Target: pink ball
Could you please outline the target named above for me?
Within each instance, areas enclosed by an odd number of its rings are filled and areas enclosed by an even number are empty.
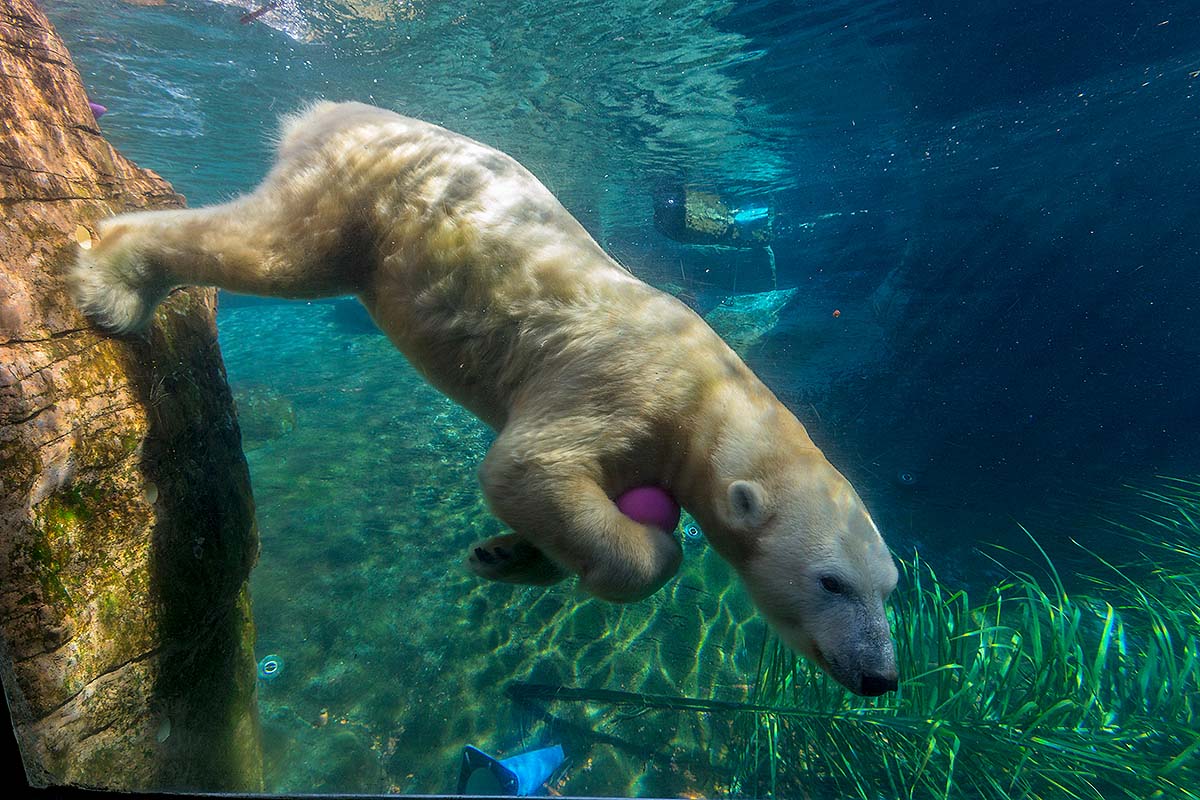
[[[664,489],[653,486],[643,486],[630,489],[616,499],[616,505],[621,512],[637,522],[655,527],[668,532],[673,532],[680,521],[680,506]]]

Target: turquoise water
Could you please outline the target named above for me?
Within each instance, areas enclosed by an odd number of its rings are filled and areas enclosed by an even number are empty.
[[[264,553],[251,581],[260,652],[280,655],[285,668],[276,679],[259,687],[270,789],[278,791],[451,791],[463,743],[506,754],[542,743],[547,723],[504,697],[503,686],[512,681],[745,700],[764,630],[732,581],[732,571],[700,541],[688,543],[688,568],[652,601],[622,607],[585,598],[572,587],[528,588],[480,582],[462,567],[469,543],[503,531],[485,507],[474,473],[493,436],[483,425],[425,384],[383,337],[347,329],[330,304],[235,307],[220,314],[223,351],[236,399],[265,386],[288,404],[289,433],[247,442]],[[570,793],[664,795],[681,785],[670,762],[706,765],[709,785],[721,774],[707,752],[714,734],[685,725],[663,745],[661,719],[641,720],[641,735],[615,712],[565,715],[590,736],[555,724],[555,737],[566,736],[573,763]],[[596,742],[603,732],[630,737],[623,749]],[[278,406],[267,406],[263,412],[278,420]]]
[[[897,555],[931,562],[949,595],[965,586],[976,600],[1023,568],[1059,598],[1024,524],[1059,569],[1067,593],[1095,593],[1109,571],[1075,542],[1122,566],[1154,551],[1117,535],[1105,519],[1134,520],[1148,503],[1125,487],[1200,474],[1198,285],[1195,198],[1200,187],[1200,22],[1185,3],[1000,4],[639,2],[286,2],[243,24],[252,4],[45,1],[94,99],[110,108],[100,127],[125,155],[163,175],[196,206],[249,190],[267,170],[277,117],[315,98],[363,100],[447,126],[511,153],[542,179],[605,247],[640,277],[686,300],[732,341],[863,495]],[[260,656],[279,655],[284,669],[259,687],[269,791],[451,792],[464,743],[503,755],[561,742],[569,759],[553,788],[571,794],[687,796],[850,792],[836,767],[846,739],[778,723],[770,737],[724,706],[686,710],[605,701],[519,701],[508,688],[523,683],[743,703],[812,697],[790,683],[781,695],[760,658],[767,633],[729,569],[701,539],[686,539],[684,571],[649,601],[621,607],[588,599],[570,585],[529,589],[477,581],[461,566],[469,543],[503,531],[485,507],[474,475],[492,433],[424,383],[348,302],[289,304],[223,296],[218,318],[223,356],[240,410],[263,547],[251,584]],[[1136,729],[1133,696],[1165,721],[1151,749],[1170,763],[1168,797],[1196,773],[1185,731],[1197,727],[1194,619],[1153,669],[1108,655],[1104,603],[1084,604],[1079,664],[1104,663],[1130,681],[1096,694],[1124,714],[1096,724],[1046,718],[1049,730]],[[661,198],[683,186],[775,215],[771,251],[681,242],[653,223]],[[1165,571],[1176,587],[1196,587],[1195,529],[1186,513],[1168,528],[1182,542]],[[1120,658],[1156,640],[1148,618],[1129,613]],[[1141,696],[1149,684],[1173,686],[1185,698],[1173,706]],[[916,676],[951,663],[945,653],[902,668]],[[826,686],[822,710],[857,707]],[[993,796],[964,779],[949,796]],[[1120,742],[1112,759],[1152,758]],[[874,797],[900,791],[871,774]],[[930,753],[951,747],[930,732]],[[1128,572],[1149,582],[1153,564]]]

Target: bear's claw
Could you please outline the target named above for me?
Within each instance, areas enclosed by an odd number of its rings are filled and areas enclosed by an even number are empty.
[[[472,559],[477,559],[481,562],[488,565],[495,564],[498,560],[497,556],[491,553],[482,547],[477,546],[473,550],[473,554]],[[501,549],[497,547],[497,555],[501,554]]]
[[[548,585],[556,583],[566,577],[567,573],[533,545],[513,534],[492,538],[474,545],[467,560],[467,566],[476,575],[491,580],[512,583],[539,585]]]

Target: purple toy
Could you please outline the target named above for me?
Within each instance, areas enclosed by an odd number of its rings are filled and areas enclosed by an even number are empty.
[[[94,116],[97,120],[107,112],[107,107],[89,100],[88,104]]]
[[[641,486],[629,490],[616,499],[616,505],[621,512],[635,521],[672,533],[680,521],[680,506],[671,495],[661,488],[653,486]]]

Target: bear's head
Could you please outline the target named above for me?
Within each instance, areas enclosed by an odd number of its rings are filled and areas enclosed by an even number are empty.
[[[704,527],[713,545],[737,570],[759,610],[789,646],[813,661],[842,685],[859,695],[876,696],[896,689],[898,677],[895,653],[884,603],[896,585],[898,572],[886,544],[853,487],[815,448],[805,449],[799,455],[765,469],[752,469],[746,476],[721,479],[725,494],[715,498],[713,535]]]

